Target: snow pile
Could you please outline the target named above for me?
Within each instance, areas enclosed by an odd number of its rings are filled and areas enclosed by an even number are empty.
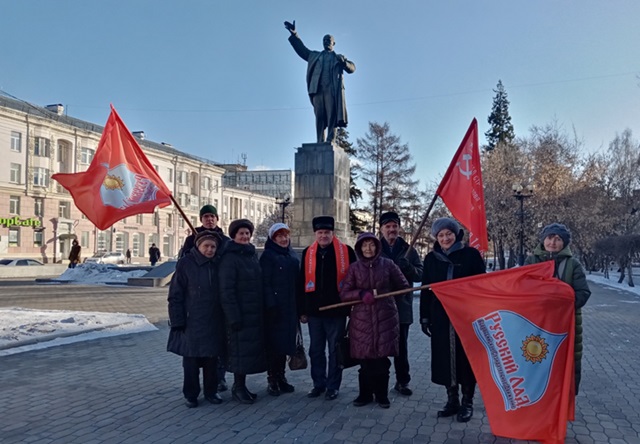
[[[610,278],[608,279],[604,278],[601,273],[593,273],[587,275],[587,280],[595,283],[631,293],[636,296],[633,300],[623,302],[636,303],[640,303],[640,287],[640,277],[634,273],[634,281],[635,287],[630,287],[628,284],[628,278],[626,277],[622,284],[617,283],[620,273],[610,272]]]
[[[59,310],[37,310],[18,308],[0,308],[0,356],[51,347],[76,342],[112,336],[158,330],[143,315],[133,314],[93,312],[83,312]]]
[[[80,264],[74,268],[69,268],[55,280],[60,281],[73,283],[92,284],[119,283],[126,284],[128,279],[134,277],[140,277],[146,274],[147,270],[137,270],[127,271],[127,268],[122,268],[114,265],[90,263]]]

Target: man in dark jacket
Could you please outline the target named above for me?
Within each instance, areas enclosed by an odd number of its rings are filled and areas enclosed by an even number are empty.
[[[205,230],[213,231],[222,236],[223,243],[229,239],[224,236],[224,232],[218,225],[219,219],[216,207],[207,203],[200,210],[199,215],[202,226],[196,228],[196,233],[191,233],[185,240],[179,254],[180,258],[189,253],[194,245],[195,236],[199,233]],[[225,245],[221,245],[222,249]]]
[[[150,247],[148,252],[151,265],[154,266],[159,261],[161,256],[159,248],[157,247],[155,243],[152,243],[151,247]]]
[[[400,221],[398,214],[390,211],[382,214],[379,223],[382,236],[381,242],[382,246],[382,256],[391,259],[400,269],[408,282],[421,282],[423,269],[423,264],[416,250],[412,247],[399,235]],[[408,357],[408,340],[409,328],[413,321],[413,293],[408,293],[404,295],[396,296],[395,299],[398,310],[400,322],[399,353],[394,359],[394,365],[396,377],[396,383],[393,389],[406,397],[412,395],[412,391],[408,386],[410,379],[410,369]]]
[[[311,375],[314,386],[307,396],[311,398],[316,398],[326,391],[325,399],[332,400],[337,399],[342,378],[342,371],[337,360],[336,345],[344,334],[346,318],[350,311],[349,307],[323,311],[319,311],[320,307],[341,303],[339,293],[350,263],[356,262],[355,250],[339,241],[334,235],[334,218],[329,216],[314,217],[312,222],[316,241],[302,252],[302,261],[297,290],[297,304],[301,322],[309,325],[310,344],[309,351],[311,366]],[[328,346],[328,366],[325,351]]]

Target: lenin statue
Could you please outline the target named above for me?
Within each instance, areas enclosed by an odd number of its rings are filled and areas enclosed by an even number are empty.
[[[324,51],[314,51],[307,48],[298,36],[295,27],[295,21],[292,23],[284,21],[285,27],[291,34],[288,40],[297,54],[308,63],[306,79],[309,96],[314,109],[316,123],[317,143],[332,142],[336,136],[336,128],[341,127],[346,127],[348,122],[344,91],[343,72],[351,73],[355,72],[355,65],[343,55],[337,54],[333,51],[335,41],[332,35],[325,35],[323,39]],[[325,129],[329,130],[325,136]]]

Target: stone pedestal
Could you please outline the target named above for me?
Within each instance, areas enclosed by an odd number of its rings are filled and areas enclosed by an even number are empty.
[[[291,234],[291,239],[293,247],[305,247],[311,244],[315,239],[312,224],[312,219],[317,216],[325,215],[335,217],[335,235],[344,242],[349,242],[351,234],[349,220],[350,159],[341,147],[328,143],[313,143],[303,144],[297,151],[295,155],[295,192],[294,219]]]

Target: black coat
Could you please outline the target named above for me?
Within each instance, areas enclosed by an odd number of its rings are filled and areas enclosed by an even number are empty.
[[[342,302],[339,295],[339,290],[337,284],[337,276],[338,272],[336,262],[336,254],[332,243],[325,250],[318,248],[316,252],[316,290],[310,293],[305,292],[305,258],[309,247],[305,248],[301,256],[301,264],[299,278],[297,285],[297,306],[300,315],[324,317],[345,317],[349,315],[351,307],[340,308],[323,311],[319,311],[319,307],[340,303]],[[356,256],[352,247],[347,246],[350,264],[356,261]]]
[[[184,243],[179,252],[179,256],[180,258],[188,254],[195,245],[195,236],[199,233],[208,229],[203,226],[195,227],[196,233],[190,235],[185,239]],[[215,232],[219,234],[222,239],[222,243],[218,247],[217,251],[217,255],[221,255],[223,249],[226,243],[230,239],[224,235],[224,231],[220,227],[216,226],[214,229],[210,230]]]
[[[262,287],[261,272],[254,245],[250,244],[240,244],[230,241],[227,245],[221,258],[220,269],[220,291],[222,307],[225,315],[227,327],[227,342],[228,356],[227,367],[230,372],[242,374],[254,374],[266,371],[266,363],[264,337],[264,305]]]
[[[264,297],[267,315],[266,322],[266,328],[267,352],[283,355],[294,355],[296,348],[296,336],[298,325],[298,319],[296,305],[296,281],[299,272],[300,262],[295,252],[290,248],[281,247],[269,238],[265,245],[265,249],[259,260],[261,266]]]
[[[210,357],[224,355],[226,339],[224,325],[224,317],[220,303],[220,295],[218,289],[218,260],[217,256],[211,259],[206,258],[195,247],[190,254],[179,260],[169,288],[168,307],[170,323],[171,327],[184,327],[183,332],[173,330],[170,334],[167,346],[167,350],[182,356],[191,357]]]
[[[458,336],[453,329],[445,310],[435,294],[431,290],[427,289],[421,291],[420,310],[420,323],[428,323],[431,330],[431,360],[432,382],[440,385],[451,386],[458,384],[468,385],[475,383],[474,375]],[[427,285],[433,283],[485,273],[485,264],[477,249],[464,246],[446,256],[436,241],[433,251],[425,257],[422,285]],[[467,295],[469,303],[473,303],[473,295]],[[453,357],[455,369],[450,365]],[[455,347],[451,346],[453,338],[455,342]]]
[[[416,250],[412,247],[402,238],[398,236],[392,248],[383,237],[381,240],[382,257],[386,257],[392,260],[401,270],[408,283],[421,282],[423,271],[423,264]],[[403,295],[395,296],[400,322],[402,324],[413,324],[413,292]],[[409,254],[405,258],[406,251],[410,248]]]

